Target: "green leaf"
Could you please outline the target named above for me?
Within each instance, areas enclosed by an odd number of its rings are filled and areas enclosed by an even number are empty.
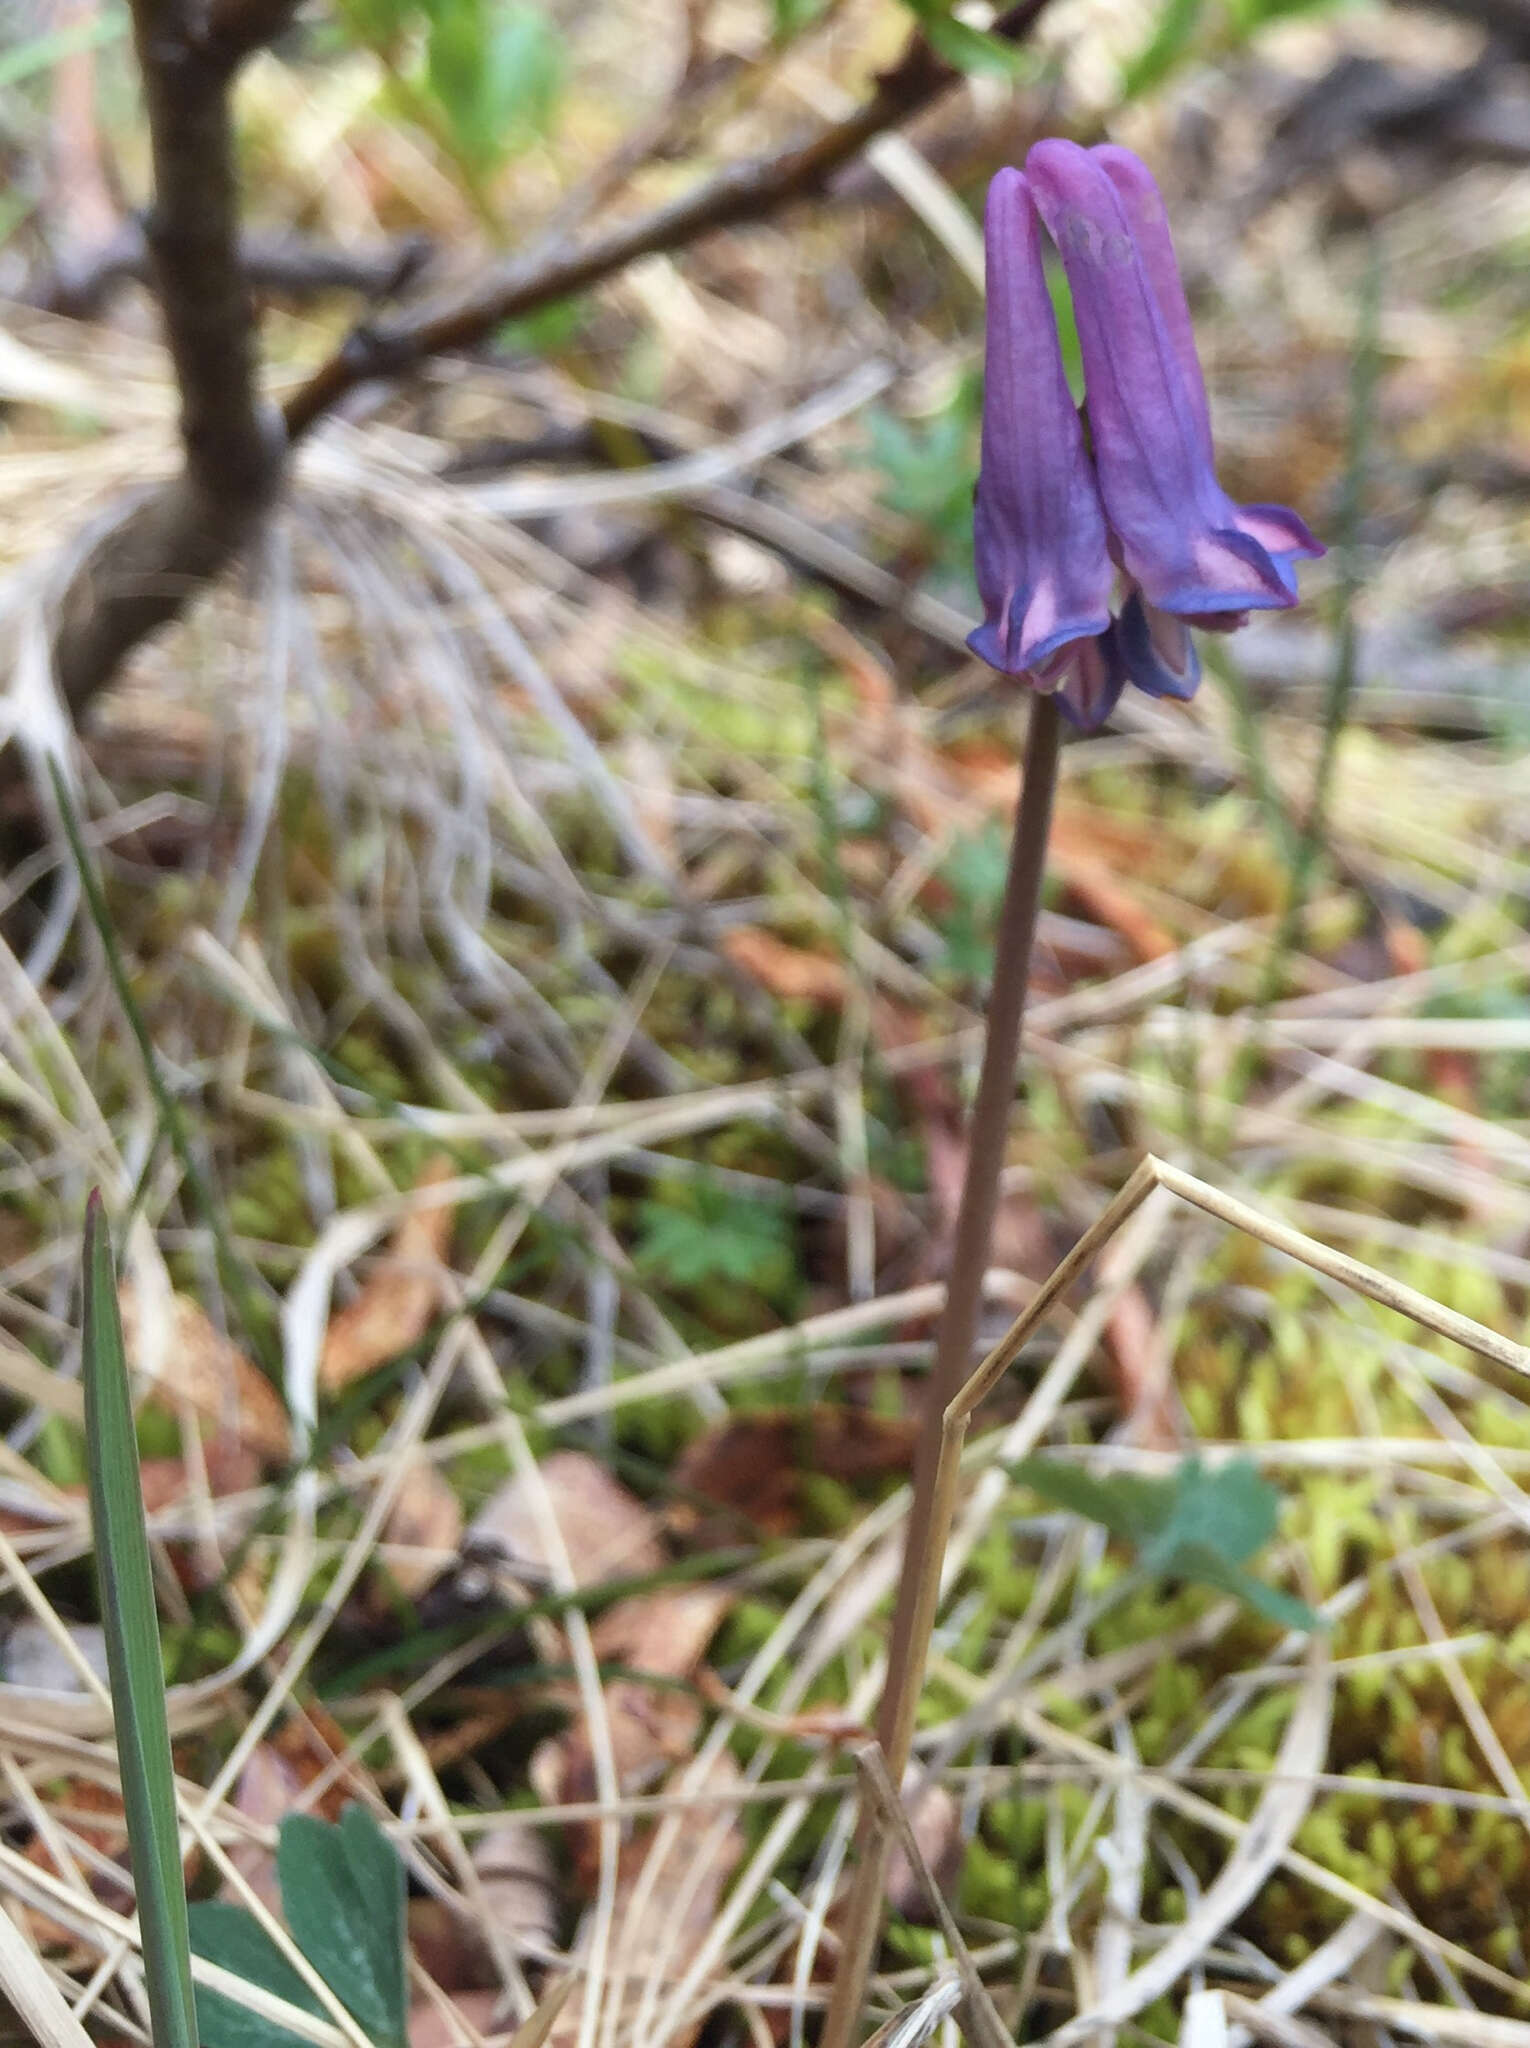
[[[1192,1547],[1183,1553],[1174,1576],[1205,1583],[1240,1600],[1281,1628],[1310,1632],[1325,1626],[1324,1618],[1296,1596],[1290,1595],[1210,1550]]]
[[[326,2017],[318,2000],[253,1916],[245,1908],[220,1901],[207,1901],[190,1907],[190,1929],[193,1952],[317,2017]],[[310,2048],[298,2035],[252,2012],[248,2007],[205,1986],[196,1987],[196,2014],[202,2048]]]
[[[949,64],[964,72],[1013,80],[1027,67],[1028,57],[1024,50],[976,28],[948,13],[932,10],[921,15],[923,32],[932,49]]]
[[[82,1357],[89,1487],[95,1560],[153,2035],[156,2048],[198,2048],[189,1934],[155,1598],[140,1486],[137,1443],[109,1236],[98,1192],[87,1204],[84,1243]]]
[[[1129,99],[1139,96],[1156,86],[1174,70],[1190,50],[1200,25],[1205,0],[1166,0],[1155,28],[1147,43],[1125,67],[1122,84],[1123,97]]]
[[[704,1181],[677,1193],[676,1203],[648,1201],[640,1207],[641,1233],[635,1253],[638,1266],[677,1287],[696,1288],[713,1281],[730,1281],[773,1297],[791,1288],[795,1278],[793,1221],[784,1204],[737,1195],[728,1189]]]
[[[445,114],[457,150],[480,170],[491,170],[546,131],[556,106],[563,73],[562,50],[554,31],[541,10],[525,4],[496,5],[493,0],[430,0],[424,83]]]
[[[277,1867],[286,1919],[299,1947],[380,2048],[407,2048],[407,2004],[404,1952],[405,1889],[402,1862],[370,1813],[354,1803],[347,1808],[338,1827],[301,1813],[287,1816],[278,1833]]]
[[[1072,1463],[1034,1455],[1010,1467],[1011,1476],[1052,1503],[1104,1526],[1111,1534],[1140,1550],[1160,1533],[1171,1515],[1176,1481],[1122,1474],[1103,1479],[1094,1477]]]
[[[1182,1573],[1178,1561],[1184,1555],[1205,1550],[1241,1565],[1272,1539],[1278,1527],[1279,1497],[1275,1489],[1263,1479],[1251,1461],[1242,1458],[1210,1470],[1191,1457],[1168,1482],[1172,1503],[1170,1515],[1152,1543],[1145,1547],[1143,1560],[1154,1568]]]
[[[1311,1631],[1323,1621],[1307,1604],[1270,1586],[1241,1567],[1271,1540],[1278,1526],[1279,1496],[1247,1458],[1209,1469],[1193,1456],[1163,1479],[1124,1474],[1098,1479],[1066,1461],[1034,1455],[1011,1467],[1012,1476],[1047,1500],[1098,1523],[1137,1552],[1140,1569],[1152,1576],[1201,1582],[1231,1594],[1282,1626]]]

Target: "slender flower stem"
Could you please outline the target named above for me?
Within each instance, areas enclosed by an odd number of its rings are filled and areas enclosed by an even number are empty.
[[[998,931],[984,1053],[973,1112],[947,1292],[914,1467],[913,1497],[876,1732],[893,1785],[900,1785],[909,1760],[926,1663],[938,1581],[950,1528],[950,1505],[937,1486],[945,1414],[972,1370],[986,1266],[999,1197],[1055,788],[1060,740],[1060,713],[1052,696],[1036,695],[1032,703],[1018,810]],[[857,1870],[821,2048],[849,2048],[863,2007],[866,1983],[880,1921],[890,1838],[862,1816]]]

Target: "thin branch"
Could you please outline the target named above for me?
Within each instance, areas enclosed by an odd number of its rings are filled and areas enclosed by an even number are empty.
[[[364,325],[288,401],[284,422],[257,400],[254,321],[240,259],[229,89],[241,58],[289,21],[295,0],[215,0],[205,20],[194,20],[186,0],[133,0],[135,32],[153,140],[156,198],[145,228],[182,402],[183,472],[173,482],[148,490],[87,541],[57,608],[54,652],[61,693],[77,718],[136,646],[173,618],[252,540],[281,483],[288,447],[365,381],[407,374],[432,356],[477,346],[505,320],[590,288],[647,255],[678,250],[714,232],[763,220],[816,194],[873,138],[914,116],[961,79],[918,33],[857,111],[783,152],[734,164],[671,204],[575,245],[542,249],[499,272],[459,301]],[[1023,41],[1048,0],[1017,0],[990,32],[1011,42]]]
[[[254,315],[239,258],[238,195],[229,93],[253,10],[223,38],[172,0],[133,0],[133,27],[151,139],[155,194],[143,229],[180,396],[181,475],[135,499],[86,555],[60,601],[54,651],[60,688],[76,713],[106,684],[127,652],[181,610],[191,592],[215,575],[250,539],[277,491],[285,455],[280,419],[258,399]],[[291,0],[282,7],[263,5],[263,21],[290,18]]]
[[[246,230],[239,240],[239,264],[249,288],[298,302],[329,292],[352,292],[372,302],[395,299],[416,285],[433,252],[429,237],[415,233],[352,251],[302,234]],[[79,320],[97,319],[120,286],[153,282],[152,264],[141,221],[134,215],[120,222],[108,237],[89,248],[65,253],[27,286],[26,301],[40,310]]]
[[[823,191],[831,178],[873,138],[909,119],[962,77],[916,33],[898,64],[880,78],[871,96],[849,116],[824,128],[806,144],[731,165],[669,205],[619,225],[585,244],[538,252],[506,267],[459,300],[398,319],[361,326],[287,403],[285,414],[289,438],[297,440],[356,386],[371,379],[404,375],[432,357],[472,347],[486,340],[500,324],[596,285],[642,258],[679,249],[721,230],[760,221]],[[1010,41],[1024,40],[1047,0],[1021,0],[997,20],[991,33]]]

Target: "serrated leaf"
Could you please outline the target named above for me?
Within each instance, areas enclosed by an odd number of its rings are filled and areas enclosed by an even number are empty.
[[[87,1208],[84,1246],[82,1363],[91,1521],[126,1821],[133,1865],[148,1997],[156,2048],[198,2048],[188,1926],[156,1604],[141,1493],[137,1442],[109,1236],[99,1196],[93,1193]]]
[[[288,1815],[278,1833],[277,1868],[285,1915],[295,1942],[379,2048],[406,2048],[408,2011],[404,1958],[404,1877],[398,1856],[368,1811],[352,1804],[337,1827],[309,1815]]]
[[[326,2017],[318,2000],[253,1916],[245,1908],[221,1901],[198,1902],[189,1909],[192,1952],[317,2017]],[[300,2037],[219,1992],[198,1984],[195,1994],[197,2024],[202,2048],[310,2048]]]

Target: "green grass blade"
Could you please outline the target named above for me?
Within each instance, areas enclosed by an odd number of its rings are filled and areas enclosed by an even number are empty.
[[[56,803],[88,909],[105,954],[108,975],[137,1048],[162,1127],[181,1168],[187,1195],[211,1236],[221,1278],[238,1311],[245,1340],[273,1384],[281,1385],[281,1364],[266,1336],[258,1277],[236,1253],[212,1189],[196,1161],[182,1109],[166,1083],[145,1019],[134,995],[97,871],[87,851],[77,812],[56,758],[48,763]]]
[[[180,1855],[163,1671],[130,1393],[109,1237],[98,1193],[91,1193],[85,1224],[83,1370],[92,1527],[126,1817],[142,1937],[143,1957],[155,2048],[197,2048],[187,1912]]]
[[[52,68],[68,55],[78,50],[98,47],[120,38],[127,28],[126,13],[113,10],[88,21],[76,23],[66,28],[36,36],[0,54],[0,89],[8,88]]]

